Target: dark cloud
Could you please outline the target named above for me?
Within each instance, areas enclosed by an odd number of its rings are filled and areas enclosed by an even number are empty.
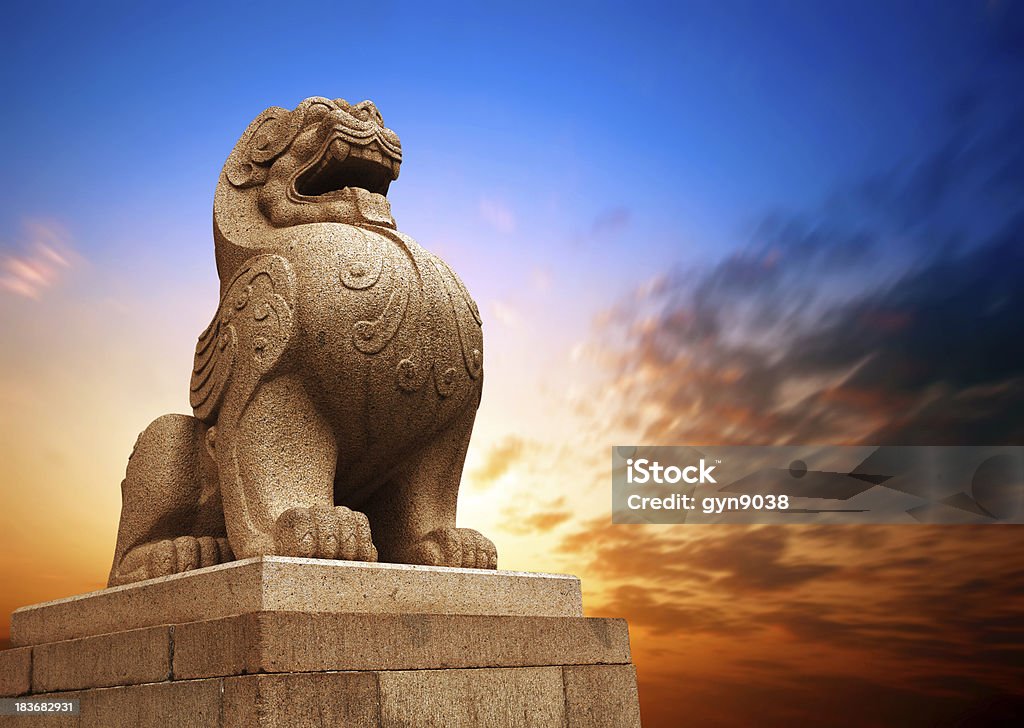
[[[647,630],[657,637],[676,636],[681,637],[690,633],[708,633],[725,636],[758,631],[756,624],[744,619],[741,615],[732,616],[708,609],[695,599],[695,593],[687,590],[652,590],[631,585],[621,585],[611,590],[593,613],[610,616],[628,615],[631,627]]]
[[[599,519],[581,530],[568,534],[562,539],[560,548],[563,553],[587,558],[587,571],[607,581],[627,580],[640,575],[646,582],[666,591],[666,599],[678,599],[677,589],[714,590],[732,597],[746,598],[774,591],[784,592],[825,577],[837,570],[836,564],[804,559],[790,551],[791,532],[784,528],[769,527],[721,526],[710,532],[685,531],[673,537],[658,527],[642,526],[624,528]]]
[[[796,378],[856,369],[848,378],[812,399],[812,404],[840,407],[859,402],[884,414],[885,423],[861,439],[867,443],[942,444],[991,444],[1024,442],[1024,420],[1019,416],[1024,400],[1024,338],[1013,333],[1024,330],[1024,218],[1014,218],[993,240],[964,255],[939,259],[897,281],[892,287],[831,310],[815,328],[798,338],[772,367],[779,377]]]
[[[821,209],[809,214],[771,213],[755,226],[749,243],[710,268],[675,271],[641,288],[602,317],[600,340],[620,342],[609,350],[612,375],[624,394],[617,421],[643,423],[646,442],[722,443],[1006,444],[1024,440],[1024,301],[1024,104],[968,93],[956,103],[945,139],[930,153],[837,190]],[[662,412],[645,420],[638,413]]]

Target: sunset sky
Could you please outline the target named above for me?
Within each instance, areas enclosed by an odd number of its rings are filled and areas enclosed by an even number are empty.
[[[951,725],[1024,710],[1024,530],[1017,526],[776,527],[611,525],[609,448],[615,444],[1024,444],[1024,11],[1014,2],[748,2],[619,5],[541,3],[440,5],[370,4],[34,4],[7,11],[0,32],[4,154],[0,207],[0,639],[14,607],[102,587],[112,558],[124,468],[137,434],[161,413],[189,411],[187,394],[195,340],[216,309],[218,288],[211,231],[212,194],[222,163],[247,124],[268,105],[292,107],[308,95],[374,100],[404,146],[403,172],[388,194],[399,227],[453,266],[484,315],[486,386],[461,490],[459,520],[496,541],[501,568],[576,573],[583,579],[586,613],[629,619],[645,725]]]

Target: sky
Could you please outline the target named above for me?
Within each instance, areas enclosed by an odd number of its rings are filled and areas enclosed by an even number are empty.
[[[270,105],[293,107],[309,95],[373,100],[402,140],[405,163],[388,196],[399,228],[450,263],[474,294],[484,318],[486,385],[460,494],[459,523],[485,531],[498,545],[501,568],[580,574],[587,614],[629,619],[645,726],[674,726],[684,714],[696,725],[865,725],[981,725],[1021,706],[1024,671],[1024,564],[1019,526],[642,526],[610,524],[610,446],[616,444],[1024,444],[1024,17],[1018,3],[966,2],[696,2],[653,4],[346,4],[30,4],[8,10],[0,35],[5,156],[0,185],[0,638],[13,608],[101,587],[112,557],[125,462],[138,431],[165,412],[185,412],[194,343],[218,305],[211,227],[212,195],[222,163],[249,121]]]

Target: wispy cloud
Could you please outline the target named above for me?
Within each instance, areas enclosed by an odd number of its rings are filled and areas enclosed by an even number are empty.
[[[70,237],[65,228],[56,222],[47,220],[28,220],[23,223],[23,237],[17,246],[21,251],[0,257],[0,288],[10,293],[33,299],[39,299],[44,291],[55,286],[78,258],[70,243]]]
[[[522,314],[512,305],[497,300],[493,300],[490,305],[491,311],[495,319],[503,325],[511,329],[518,329],[522,328],[524,321]]]
[[[588,227],[574,236],[572,242],[578,246],[601,241],[628,227],[631,219],[631,214],[628,208],[621,206],[613,206],[596,215]]]
[[[487,197],[481,197],[478,208],[481,218],[501,233],[511,233],[515,231],[517,226],[516,216],[511,207],[508,203],[497,198]]]
[[[562,525],[570,522],[573,517],[574,513],[566,504],[566,499],[562,497],[548,503],[540,504],[527,513],[523,513],[512,509],[505,512],[504,529],[511,533],[534,536],[549,533]]]
[[[530,275],[530,281],[534,290],[541,293],[546,293],[551,290],[553,282],[553,277],[551,271],[548,267],[538,266],[532,269]]]
[[[525,447],[524,441],[519,436],[511,435],[500,441],[489,450],[483,463],[472,472],[472,480],[478,489],[484,489],[489,487],[507,472],[522,458]]]

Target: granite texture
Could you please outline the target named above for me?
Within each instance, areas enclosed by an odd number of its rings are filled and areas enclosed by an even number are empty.
[[[635,666],[630,665],[590,665],[568,666],[563,670],[567,712],[567,728],[598,728],[611,725],[621,728],[641,728]]]
[[[342,728],[379,727],[379,686],[377,673],[334,672],[310,674],[257,675],[230,678],[223,680],[223,724],[218,728],[320,728],[327,726]]]
[[[214,196],[214,245],[221,286],[219,308],[197,342],[190,388],[193,415],[166,415],[155,420],[138,438],[122,483],[122,515],[108,584],[114,586],[256,556],[271,555],[496,569],[495,544],[474,529],[456,527],[456,499],[483,384],[482,321],[476,304],[452,268],[398,230],[385,194],[399,174],[403,148],[373,103],[311,97],[292,110],[271,106],[250,123],[225,163]]]
[[[221,679],[196,681],[166,682],[120,687],[99,688],[46,694],[46,698],[51,700],[76,699],[80,700],[80,712],[78,716],[32,715],[21,717],[0,715],[0,728],[221,728]]]
[[[468,670],[427,670],[380,673],[381,725],[390,727],[429,728],[565,728],[565,701],[561,669],[556,666],[535,668]]]
[[[516,667],[576,664],[626,664],[630,662],[629,639],[625,621],[593,618],[505,617],[453,615],[331,615],[271,612],[177,626],[174,635],[174,676],[181,678],[197,678],[254,673],[273,673],[354,670],[396,670],[446,668]]]
[[[574,576],[450,568],[301,559],[282,557],[259,557],[21,608],[11,616],[11,643],[24,646],[165,624],[178,624],[262,611],[297,611],[326,613],[455,614],[580,617],[582,613],[580,582]]]
[[[0,697],[16,697],[28,693],[30,689],[31,663],[32,659],[31,648],[24,647],[4,650],[0,651]]]
[[[283,612],[264,612],[193,623],[147,628],[32,646],[32,656],[21,654],[11,661],[11,683],[20,693],[29,691],[25,668],[31,662],[31,692],[37,693],[249,674],[545,666],[625,664],[630,662],[629,632],[623,620],[574,617],[526,617],[412,614],[318,614]]]
[[[170,627],[161,626],[33,646],[32,683],[34,693],[159,682],[169,678],[171,666]]]
[[[80,699],[81,715],[72,717],[0,717],[0,726],[19,728],[320,728],[579,728],[632,728],[639,725],[638,711],[623,704],[635,698],[635,685],[628,685],[629,666],[597,666],[584,673],[582,668],[540,667],[362,672],[330,672],[244,676],[168,682],[48,694],[51,699]],[[620,690],[617,696],[602,695],[603,690]],[[572,670],[578,679],[566,678]]]

